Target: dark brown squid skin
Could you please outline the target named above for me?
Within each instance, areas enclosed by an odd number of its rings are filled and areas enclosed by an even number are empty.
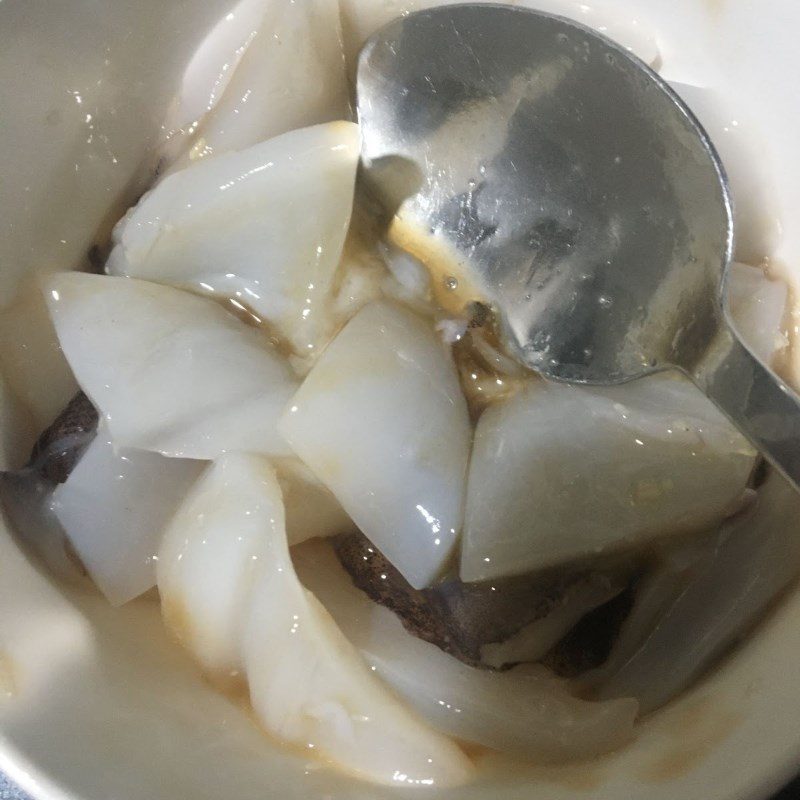
[[[53,422],[40,436],[33,447],[28,466],[42,479],[56,484],[65,482],[85,449],[94,437],[96,432],[99,418],[98,412],[85,394],[80,390]]]
[[[487,668],[480,660],[481,647],[485,644],[505,640],[530,623],[547,615],[557,604],[568,588],[590,578],[589,569],[557,570],[482,583],[464,583],[453,577],[427,589],[415,590],[366,537],[357,533],[338,536],[334,540],[334,551],[356,587],[365,592],[371,599],[395,612],[409,632],[472,666]],[[594,624],[584,627],[580,622],[564,640],[569,640],[552,664],[560,672],[573,674],[597,666],[605,660],[622,621],[615,599],[594,611]],[[609,565],[608,574],[624,586],[631,578],[631,567]]]

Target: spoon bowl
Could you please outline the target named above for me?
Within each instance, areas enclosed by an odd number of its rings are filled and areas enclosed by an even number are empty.
[[[361,52],[357,80],[358,108],[363,140],[363,178],[369,191],[394,215],[388,234],[433,269],[440,295],[451,293],[449,307],[461,313],[474,301],[489,304],[501,322],[509,344],[525,364],[550,379],[587,384],[618,384],[657,371],[676,367],[691,377],[752,441],[796,486],[800,477],[800,405],[795,395],[736,338],[722,298],[733,245],[733,216],[725,172],[711,141],[690,110],[660,77],[624,48],[576,22],[529,9],[488,4],[469,4],[435,8],[396,20],[373,37]]]

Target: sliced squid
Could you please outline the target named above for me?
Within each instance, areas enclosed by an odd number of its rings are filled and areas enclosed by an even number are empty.
[[[114,233],[116,244],[107,264],[108,273],[142,278],[228,298],[270,323],[303,354],[314,348],[325,328],[332,285],[350,221],[360,142],[357,125],[345,121],[290,132],[277,138],[170,175],[140,201],[117,226]]]
[[[640,700],[643,711],[653,710],[681,692],[741,635],[760,618],[769,604],[800,572],[800,495],[779,475],[773,472],[758,492],[758,500],[751,508],[722,526],[718,534],[701,546],[691,541],[650,577],[649,584],[637,599],[630,623],[624,628],[610,656],[617,671],[603,670],[599,694],[603,697],[634,696]],[[636,624],[640,616],[645,624]]]
[[[202,42],[186,69],[181,87],[165,126],[175,136],[179,131],[192,137],[192,148],[175,165],[181,169],[196,160],[242,149],[297,128],[351,117],[337,0],[241,0],[220,21]]]
[[[284,536],[283,512],[273,470],[265,459],[254,455],[228,454],[209,465],[178,510],[165,534],[158,554],[157,577],[165,623],[172,633],[194,656],[208,675],[223,687],[242,682],[241,636],[260,560],[266,557],[270,536]]]
[[[426,726],[379,681],[316,597],[302,586],[295,573],[284,536],[272,530],[247,619],[243,649],[252,705],[263,727],[282,741],[295,744],[359,777],[376,783],[398,786],[457,786],[473,778],[473,765],[453,742]]]
[[[410,311],[383,301],[364,306],[327,348],[290,403],[280,423],[280,430],[297,454],[332,492],[361,530],[416,589],[433,581],[450,555],[462,523],[465,474],[471,438],[467,408],[452,361],[430,323]]]
[[[166,458],[160,454],[139,450],[115,448],[106,430],[101,429],[83,454],[65,482],[56,488],[51,501],[53,510],[75,550],[96,584],[112,604],[120,605],[151,589],[156,583],[155,558],[166,526],[204,466],[203,462],[185,459]]]
[[[582,674],[578,680],[579,685],[592,689],[607,683],[637,651],[661,618],[695,578],[697,568],[712,550],[719,531],[711,531],[692,537],[687,541],[669,543],[658,553],[657,564],[648,571],[635,587],[635,602],[623,622],[605,661],[597,667]]]
[[[196,129],[205,116],[216,107],[244,54],[258,33],[265,7],[271,0],[240,0],[208,33],[194,52],[183,74],[180,89],[171,105],[165,126],[169,133],[184,130]]]
[[[248,683],[252,704],[262,726],[281,741],[306,748],[310,753],[370,781],[392,785],[459,785],[472,777],[473,766],[456,745],[421,722],[392,695],[370,671],[316,599],[300,585],[289,557],[280,487],[274,471],[264,458],[246,455],[225,455],[207,469],[178,512],[165,536],[158,558],[158,582],[166,623],[212,678],[225,685]]]
[[[152,450],[170,456],[210,460],[225,451],[244,451],[283,455],[290,452],[276,430],[276,420],[297,385],[289,366],[260,332],[245,325],[213,301],[171,288],[143,281],[77,273],[53,275],[48,287],[48,302],[61,346],[82,388],[100,411],[117,446]]]
[[[433,726],[465,741],[546,761],[561,761],[593,756],[615,749],[631,739],[638,705],[634,699],[597,703],[584,701],[569,695],[566,683],[541,666],[526,666],[523,671],[492,672],[471,667],[407,632],[398,618],[386,608],[376,604],[354,586],[327,542],[308,542],[292,551],[299,578],[321,601],[348,639],[357,647],[376,674]]]
[[[484,413],[477,427],[469,479],[461,563],[461,579],[473,581],[523,573],[578,558],[642,544],[653,538],[681,532],[702,531],[720,522],[740,506],[754,462],[754,450],[709,401],[687,380],[670,375],[655,375],[618,387],[592,389],[540,382],[531,385],[503,404],[493,406]]]

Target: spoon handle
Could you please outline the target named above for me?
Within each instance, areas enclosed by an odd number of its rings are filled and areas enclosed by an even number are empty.
[[[800,397],[745,346],[726,322],[722,324],[709,356],[690,374],[694,381],[775,468],[777,468],[800,492]]]

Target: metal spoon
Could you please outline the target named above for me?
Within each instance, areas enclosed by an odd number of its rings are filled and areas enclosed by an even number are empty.
[[[641,61],[605,37],[567,19],[510,6],[467,4],[419,12],[390,23],[366,44],[360,56],[357,80],[358,109],[363,139],[363,180],[394,217],[389,234],[435,269],[440,299],[460,308],[477,299],[491,304],[501,319],[511,345],[526,364],[549,379],[586,384],[616,384],[672,367],[687,374],[796,488],[800,482],[800,400],[734,334],[723,299],[733,240],[731,204],[725,173],[708,136],[679,97]]]

